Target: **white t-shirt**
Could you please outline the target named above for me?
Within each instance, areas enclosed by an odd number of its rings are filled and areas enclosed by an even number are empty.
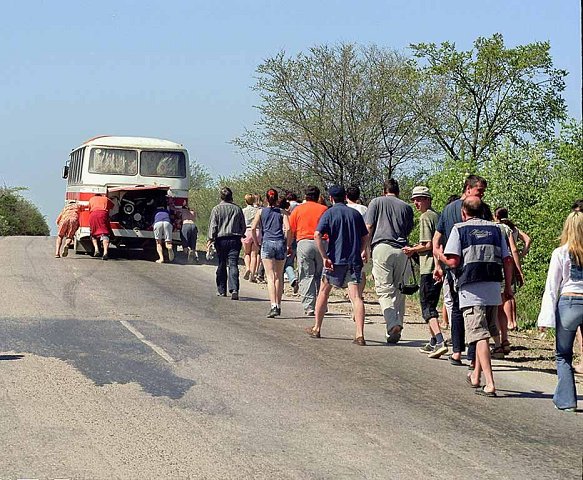
[[[367,207],[364,205],[355,203],[351,203],[347,202],[347,206],[356,210],[364,217],[367,210]]]

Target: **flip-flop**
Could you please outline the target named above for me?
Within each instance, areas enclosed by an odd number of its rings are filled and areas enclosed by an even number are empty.
[[[481,387],[480,383],[476,384],[473,384],[471,380],[471,377],[472,376],[468,375],[466,377],[466,383],[472,388],[477,389],[481,388]]]
[[[485,387],[483,387],[475,390],[475,394],[483,396],[492,398],[497,397],[497,395],[495,391],[493,392],[489,392],[485,391]]]
[[[315,331],[313,327],[307,327],[306,326],[305,331],[310,337],[315,338],[321,338],[321,336],[320,332]]]

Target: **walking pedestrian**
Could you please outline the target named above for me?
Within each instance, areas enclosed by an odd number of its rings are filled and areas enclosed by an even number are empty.
[[[295,239],[291,241],[291,245],[287,245],[287,253],[284,265],[284,278],[286,277],[293,291],[293,295],[297,295],[299,290],[299,283],[295,269],[295,262],[297,254],[297,243]],[[286,197],[280,200],[279,207],[286,212],[289,220],[289,216],[292,212],[299,204],[297,201],[297,197],[294,193],[288,192]],[[286,237],[289,238],[289,230]]]
[[[462,223],[458,223],[452,228],[446,245],[443,251],[439,251],[437,260],[441,261],[450,268],[458,269],[457,285],[460,310],[464,321],[467,343],[475,346],[476,353],[474,369],[467,377],[467,382],[476,389],[476,393],[489,397],[496,397],[496,389],[491,364],[489,338],[498,336],[497,315],[498,307],[501,303],[500,285],[504,270],[505,288],[504,292],[508,297],[513,295],[511,284],[513,261],[502,233],[497,224],[479,218],[483,213],[483,204],[479,196],[466,196],[462,204]],[[481,376],[483,372],[485,379],[485,385],[481,387]]]
[[[419,350],[423,353],[427,353],[429,358],[438,358],[448,352],[448,348],[445,342],[438,320],[439,314],[437,309],[442,287],[442,279],[433,279],[433,273],[435,264],[432,249],[432,242],[439,216],[432,208],[432,196],[427,186],[416,186],[412,192],[411,198],[415,207],[421,214],[419,220],[419,243],[413,246],[403,248],[404,253],[409,257],[413,255],[418,255],[420,268],[419,295],[422,317],[429,327],[430,339],[428,343]]]
[[[55,258],[67,257],[69,248],[75,234],[79,227],[79,212],[80,208],[75,200],[68,200],[65,206],[56,219],[56,224],[58,228],[56,242]],[[64,245],[61,254],[61,247],[64,239]]]
[[[471,196],[483,197],[487,187],[487,181],[482,177],[475,175],[469,175],[464,182],[462,197],[447,204],[440,216],[433,239],[433,253],[436,258],[442,253],[454,225],[462,222],[462,206],[464,198]],[[456,272],[452,269],[447,267],[443,269],[436,260],[434,274],[435,278],[444,278],[444,304],[451,305],[451,309],[448,313],[450,323],[453,353],[449,356],[450,364],[458,366],[462,365],[461,356],[465,348],[465,335],[464,322],[459,305],[459,297],[455,287]],[[480,216],[486,220],[492,220],[489,207],[483,201]],[[469,346],[467,356],[472,368],[474,365],[475,352],[473,346]],[[499,340],[495,347],[500,347]]]
[[[362,215],[364,220],[367,211],[367,207],[360,202],[360,190],[358,186],[351,186],[346,189],[347,199],[347,206],[356,210]],[[366,273],[363,269],[361,276],[361,282],[359,286],[360,297],[364,299],[364,291],[366,284]]]
[[[314,238],[314,233],[321,217],[328,208],[319,203],[320,191],[317,186],[308,186],[305,190],[305,202],[297,206],[292,212],[289,219],[290,229],[288,240],[288,252],[294,240],[297,244],[298,276],[298,286],[304,313],[309,316],[313,316],[315,311],[316,299],[319,291],[323,265],[322,257],[317,248]]]
[[[239,300],[239,276],[238,261],[242,245],[241,240],[246,233],[245,218],[241,208],[233,203],[233,194],[231,188],[223,187],[220,191],[221,202],[211,210],[208,233],[207,249],[214,243],[218,260],[218,266],[216,272],[217,295],[227,297],[227,286],[232,300]]]
[[[281,315],[281,301],[283,293],[283,271],[287,251],[285,234],[289,229],[289,221],[287,213],[277,206],[279,197],[277,190],[271,189],[266,193],[267,206],[257,213],[251,227],[254,240],[258,242],[256,229],[261,229],[261,258],[264,265],[271,307],[267,317],[272,318]]]
[[[102,256],[102,260],[108,260],[109,254],[110,235],[112,234],[109,215],[109,211],[114,207],[113,203],[108,197],[101,194],[97,194],[89,199],[89,210],[90,214],[89,218],[91,239],[94,247],[94,257]],[[99,248],[99,242],[101,242],[103,249],[102,255]]]
[[[577,406],[577,396],[572,363],[573,357],[573,346],[577,330],[583,326],[583,212],[575,211],[569,214],[564,224],[560,242],[561,246],[553,251],[550,263],[538,321],[539,328],[543,331],[547,328],[552,327],[556,328],[555,340],[558,383],[553,398],[553,402],[556,408],[563,411],[574,412]]]
[[[255,205],[257,200],[255,195],[251,194],[246,194],[244,198],[246,205],[242,210],[245,218],[246,228],[245,235],[242,240],[244,252],[244,261],[246,269],[243,278],[252,282],[255,283],[259,264],[258,260],[259,250],[259,245],[261,242],[261,238],[259,232],[257,232],[257,243],[253,238],[251,231],[251,227],[256,214],[261,208]]]
[[[370,202],[366,215],[366,223],[370,236],[373,266],[372,271],[375,282],[375,288],[386,325],[386,335],[387,343],[392,344],[396,343],[400,340],[402,331],[405,307],[405,296],[399,289],[407,272],[407,263],[408,259],[402,249],[407,245],[409,235],[414,227],[413,211],[410,205],[398,198],[400,191],[398,181],[389,178],[384,185],[384,195],[374,199]]]
[[[342,186],[332,186],[329,190],[330,199],[332,206],[321,217],[314,233],[314,240],[323,260],[324,270],[322,282],[316,303],[314,326],[305,330],[313,338],[321,338],[321,328],[331,290],[333,286],[340,288],[348,288],[348,292],[353,308],[353,315],[355,319],[356,331],[353,343],[360,346],[366,346],[364,335],[364,321],[365,315],[364,304],[359,293],[360,276],[363,264],[367,259],[368,230],[360,213],[346,206],[346,192]],[[330,240],[327,244],[322,240],[324,235],[328,236]]]

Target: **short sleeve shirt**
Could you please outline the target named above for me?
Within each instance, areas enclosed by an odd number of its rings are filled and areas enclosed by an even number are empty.
[[[293,232],[297,241],[304,240],[313,240],[314,236],[314,232],[322,215],[329,209],[325,206],[313,201],[306,201],[306,202],[297,206],[292,212],[289,219],[291,232]]]
[[[452,202],[445,207],[440,216],[436,229],[443,237],[442,240],[442,244],[446,246],[451,231],[456,223],[462,223],[461,211],[463,200],[459,199]]]
[[[419,242],[424,243],[431,242],[440,216],[434,210],[428,210],[422,214],[421,214],[419,222],[420,233]],[[430,249],[430,251],[419,253],[420,274],[432,274],[434,267],[434,262],[433,253]]]
[[[348,207],[343,203],[336,203],[322,215],[315,230],[323,234],[327,234],[329,238],[327,253],[333,264],[338,265],[345,265],[362,266],[361,249],[362,251],[361,238],[367,235],[368,232],[362,215],[356,210]]]
[[[459,290],[459,306],[462,308],[473,306],[495,306],[501,304],[500,282],[475,282],[463,285]],[[463,257],[459,232],[456,225],[451,231],[447,244],[444,250],[444,254],[458,255],[463,263]],[[508,248],[504,240],[501,246],[501,254],[503,260],[510,256]],[[479,219],[472,219],[471,222],[479,223],[484,222],[490,224],[492,223]]]

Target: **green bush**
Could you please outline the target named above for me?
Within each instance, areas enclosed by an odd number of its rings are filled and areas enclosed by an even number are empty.
[[[26,189],[20,187],[0,187],[0,235],[4,236],[13,235],[23,235],[27,236],[46,235],[50,235],[50,230],[45,219],[39,211],[37,207],[28,200],[22,197],[19,192]]]

